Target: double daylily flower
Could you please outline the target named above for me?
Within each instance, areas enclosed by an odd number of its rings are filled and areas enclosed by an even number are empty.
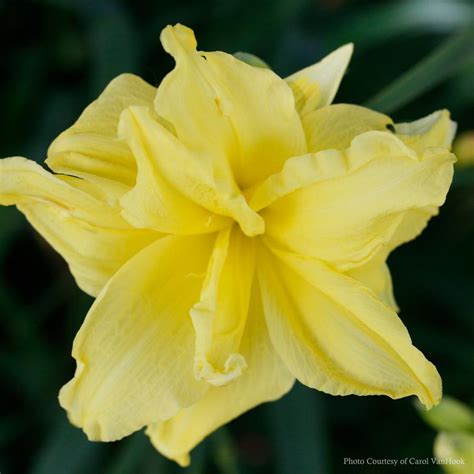
[[[162,31],[162,46],[176,59],[176,66],[156,89],[130,73],[115,78],[74,124],[51,144],[46,162],[55,175],[31,161],[17,157],[0,160],[0,205],[16,205],[29,221],[66,260],[79,286],[96,299],[74,342],[73,355],[78,364],[74,378],[61,390],[60,401],[74,424],[82,428],[91,440],[116,440],[146,426],[149,437],[159,451],[183,465],[189,462],[189,451],[214,429],[262,402],[277,399],[292,387],[294,380],[331,394],[382,394],[397,398],[415,394],[428,409],[441,398],[441,380],[434,366],[412,345],[408,332],[397,315],[386,258],[393,249],[417,236],[443,203],[452,179],[454,157],[449,150],[455,127],[444,110],[409,124],[394,124],[389,117],[356,105],[330,105],[349,61],[353,46],[343,46],[318,63],[283,80],[270,70],[252,67],[223,52],[197,52],[193,31],[178,24]]]

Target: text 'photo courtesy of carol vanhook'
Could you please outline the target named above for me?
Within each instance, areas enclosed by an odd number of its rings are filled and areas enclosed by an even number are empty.
[[[313,0],[162,2],[143,0],[26,0],[0,4],[5,50],[2,57],[0,153],[0,371],[3,382],[0,428],[0,474],[321,474],[474,473],[474,5],[468,0]]]

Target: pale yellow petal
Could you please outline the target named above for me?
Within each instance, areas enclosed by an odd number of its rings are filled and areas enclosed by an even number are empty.
[[[0,160],[0,205],[16,205],[34,227],[67,262],[80,288],[93,296],[97,295],[105,284],[117,270],[137,252],[158,238],[160,234],[152,231],[135,229],[122,219],[119,209],[111,207],[100,199],[100,191],[91,184],[77,178],[56,176],[49,173],[34,162],[19,157]]]
[[[432,217],[438,214],[438,208],[433,206],[429,206],[425,208],[411,210],[404,212],[399,224],[389,241],[366,263],[362,265],[351,269],[347,271],[348,275],[360,281],[374,291],[380,299],[397,311],[399,311],[393,292],[391,276],[386,260],[391,251],[399,246],[416,238],[425,228]]]
[[[296,111],[292,92],[285,82],[270,70],[253,67],[227,54],[220,52],[196,52],[197,42],[191,29],[179,25],[164,28],[161,38],[164,48],[176,59],[176,67],[163,81],[158,89],[155,104],[157,113],[173,124],[178,138],[190,149],[208,154],[208,168],[220,167],[226,162],[240,187],[245,188],[281,169],[286,159],[305,152],[305,139],[300,120]]]
[[[137,227],[150,228],[165,232],[179,234],[208,233],[231,223],[230,219],[215,214],[194,202],[170,184],[163,173],[160,164],[166,162],[168,167],[187,165],[180,156],[186,152],[179,148],[171,134],[152,115],[147,108],[133,108],[125,109],[121,117],[119,125],[119,136],[125,140],[134,154],[138,167],[138,171],[135,186],[120,200],[124,216],[127,220]]]
[[[398,137],[408,145],[414,149],[419,153],[422,153],[424,149],[431,147],[442,147],[450,150],[456,131],[456,123],[451,120],[449,111],[445,110],[440,110],[413,122],[395,124],[395,131]]]
[[[234,226],[220,232],[217,236],[199,301],[193,307],[190,312],[196,333],[194,370],[197,378],[205,380],[215,386],[225,385],[241,375],[247,369],[247,363],[240,350],[242,336],[247,318],[252,283],[254,276],[255,250],[255,240],[247,238],[237,227]]]
[[[353,52],[353,44],[347,44],[334,51],[320,61],[293,74],[285,79],[292,89],[295,96],[296,106],[301,117],[317,109],[331,104],[337,92],[338,88],[347,68]]]
[[[78,176],[94,182],[108,189],[109,193],[114,197],[118,196],[134,184],[136,172],[135,159],[126,144],[117,139],[117,128],[120,115],[125,108],[132,105],[143,105],[152,106],[155,95],[156,89],[138,77],[131,74],[122,74],[111,81],[96,101],[92,102],[84,111],[75,123],[53,141],[48,151],[47,165],[55,172]]]
[[[372,291],[357,281],[335,271],[318,260],[273,250],[259,253],[258,269],[266,320],[273,345],[296,378],[306,385],[334,395],[356,394],[360,395],[381,394],[394,398],[416,395],[428,408],[437,403],[441,396],[441,381],[436,369],[412,344],[407,330],[394,311],[378,299]]]
[[[214,239],[207,235],[184,237],[168,236],[158,240],[133,258],[110,280],[93,305],[74,341],[73,356],[78,363],[74,378],[60,390],[60,403],[65,408],[72,423],[82,428],[90,439],[107,441],[119,439],[151,423],[174,416],[179,410],[194,403],[205,394],[208,384],[196,380],[193,373],[194,332],[188,311],[198,298],[204,274]]]
[[[322,259],[342,271],[365,264],[388,244],[395,237],[402,222],[406,226],[412,223],[414,227],[398,239],[406,240],[421,230],[419,222],[405,221],[405,214],[435,209],[443,204],[452,179],[454,156],[442,148],[429,148],[420,157],[390,132],[368,132],[355,137],[350,148],[343,152],[332,150],[290,159],[281,173],[273,176],[254,191],[249,203],[255,210],[267,206],[260,213],[265,220],[266,234],[283,247],[297,253]]]
[[[69,212],[75,217],[87,219],[94,223],[102,222],[108,224],[113,223],[117,215],[106,214],[102,220],[100,213],[109,207],[81,189],[77,189],[55,175],[49,172],[33,161],[22,157],[13,157],[0,160],[0,205],[15,205],[31,201],[56,203],[60,207]]]
[[[335,104],[318,109],[304,116],[302,121],[306,135],[308,147],[308,151],[312,153],[327,149],[332,149],[343,150],[350,147],[352,140],[357,136],[363,133],[374,130],[383,131],[387,131],[387,125],[392,125],[392,120],[387,116],[363,107],[349,104]]]
[[[364,265],[349,270],[346,274],[350,277],[359,281],[365,286],[371,289],[379,299],[398,313],[399,309],[394,296],[391,274],[388,266],[384,259],[381,255],[380,258],[374,258]]]
[[[207,232],[225,224],[225,220],[215,218],[205,209],[221,216],[228,216],[236,220],[247,235],[257,235],[264,231],[264,223],[261,217],[250,208],[235,182],[224,160],[215,163],[211,156],[203,152],[197,153],[187,148],[169,131],[151,116],[147,108],[131,107],[125,111],[120,126],[121,133],[130,139],[132,135],[140,134],[142,141],[146,146],[148,157],[141,156],[137,148],[137,156],[141,166],[148,166],[139,177],[136,188],[124,198],[123,204],[126,209],[126,215],[135,222],[154,222],[159,226],[161,193],[166,193],[163,197],[162,202],[164,215],[161,220],[178,219],[181,212],[186,214],[182,217],[191,219],[188,224],[179,220],[183,226],[196,227],[196,225],[207,226]],[[167,181],[173,188],[160,186]],[[182,193],[183,197],[176,194],[175,189]],[[172,217],[174,211],[177,215]]]
[[[443,148],[450,151],[456,128],[456,123],[451,120],[448,110],[442,110],[431,114],[425,118],[409,123],[395,124],[396,135],[407,145],[421,155],[426,152],[428,148]],[[404,213],[403,219],[392,237],[385,248],[380,253],[386,256],[394,249],[400,245],[414,239],[423,231],[431,217],[438,215],[438,206],[432,205],[424,208],[412,209]]]
[[[242,339],[241,352],[248,362],[248,369],[243,375],[229,385],[222,387],[212,387],[202,399],[190,407],[182,410],[172,419],[158,423],[149,426],[147,432],[156,448],[163,454],[184,466],[190,464],[189,452],[203,439],[213,431],[248,410],[261,403],[277,399],[284,395],[293,386],[294,378],[283,363],[272,347],[264,319],[258,289],[254,288],[247,324]]]
[[[436,216],[439,211],[437,206],[428,206],[417,209],[412,209],[404,213],[399,225],[389,241],[385,249],[382,249],[382,253],[385,252],[387,256],[391,251],[397,247],[418,237],[426,227],[431,217]]]

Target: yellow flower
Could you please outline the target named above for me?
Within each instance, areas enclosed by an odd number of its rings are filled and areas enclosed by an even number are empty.
[[[0,160],[0,204],[15,205],[65,259],[81,288],[97,298],[75,340],[72,353],[78,365],[74,378],[61,390],[60,401],[74,424],[82,428],[91,440],[116,440],[147,426],[147,432],[158,451],[186,466],[190,450],[210,432],[257,404],[283,396],[296,380],[333,395],[381,394],[396,398],[415,395],[429,408],[441,398],[441,380],[434,366],[412,345],[408,332],[396,314],[386,257],[395,247],[416,237],[443,203],[452,178],[453,155],[449,152],[454,126],[445,110],[413,123],[394,125],[388,116],[351,104],[330,105],[350,59],[353,46],[345,45],[318,63],[283,80],[269,70],[250,66],[223,52],[198,52],[192,30],[178,24],[164,29],[161,38],[164,48],[176,59],[176,66],[156,89],[130,74],[117,77],[75,123],[51,144],[46,162],[56,175],[21,157]]]

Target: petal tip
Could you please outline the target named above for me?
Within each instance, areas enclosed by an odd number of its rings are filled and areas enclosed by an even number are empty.
[[[210,384],[216,386],[222,386],[226,385],[242,375],[242,374],[247,368],[247,363],[245,359],[241,354],[234,353],[229,355],[224,365],[224,371],[215,368],[204,356],[196,358],[194,365],[194,371],[196,379],[200,380],[204,380]]]
[[[263,218],[259,215],[255,213],[256,214],[251,216],[245,221],[240,222],[240,226],[243,233],[249,237],[253,237],[264,234],[265,230],[265,222]]]
[[[431,362],[427,361],[427,366],[424,380],[420,380],[422,384],[421,390],[416,394],[420,402],[425,408],[426,410],[430,410],[437,405],[438,405],[442,397],[442,380],[435,366]]]
[[[339,51],[340,53],[344,53],[350,59],[354,51],[355,45],[354,47],[354,43],[350,42],[341,46],[337,49],[334,51]]]
[[[181,50],[195,50],[197,46],[197,41],[192,29],[179,23],[172,25],[167,25],[162,31],[160,35],[160,40],[165,50],[170,54],[177,59],[177,53]]]
[[[144,433],[149,437],[150,441],[154,448],[164,456],[176,462],[180,467],[185,468],[189,466],[191,460],[189,452],[185,450],[177,448],[173,449],[165,443],[161,443],[157,434],[160,431],[156,429],[157,425],[155,424],[154,426],[148,425]]]

